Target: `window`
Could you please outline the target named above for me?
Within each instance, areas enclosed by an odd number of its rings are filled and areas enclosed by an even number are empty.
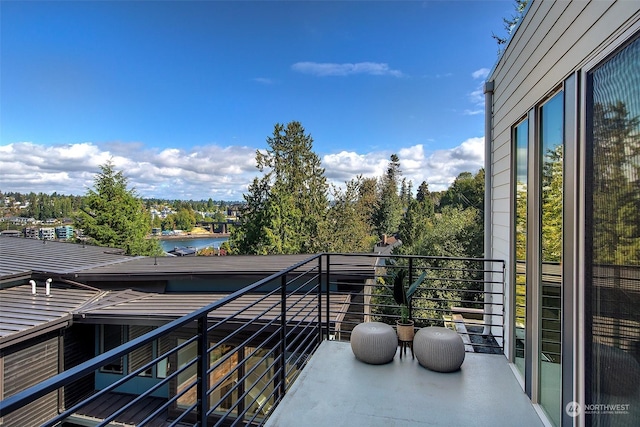
[[[539,208],[540,233],[539,264],[540,268],[539,289],[540,310],[539,314],[539,363],[540,403],[556,426],[560,425],[562,410],[561,382],[562,374],[561,368],[562,296],[563,279],[562,274],[563,210],[564,154],[564,94],[560,91],[540,107],[539,138],[540,153]]]
[[[640,172],[640,38],[637,37],[608,59],[587,74],[585,235],[585,275],[586,347],[585,351],[586,405],[626,405],[621,412],[594,411],[585,412],[587,425],[636,425],[640,416],[640,315],[637,297],[640,287]]]
[[[528,120],[526,119],[515,127],[513,133],[514,143],[513,158],[515,174],[514,196],[515,204],[514,214],[515,232],[515,264],[514,269],[515,275],[514,308],[514,361],[522,376],[525,377],[525,353],[526,331],[526,284],[527,280],[526,271],[527,247],[527,186],[528,178],[527,174],[528,150]]]
[[[122,357],[101,368],[100,372],[115,374],[132,373],[146,364],[158,356],[165,353],[170,347],[170,340],[166,337],[162,337],[159,343],[155,341],[147,344],[134,350],[129,354]],[[110,350],[128,341],[139,337],[151,331],[155,327],[133,325],[129,326],[121,325],[100,325],[100,354]],[[138,374],[139,376],[144,377],[166,378],[168,363],[166,358],[159,362],[154,366],[150,367]]]
[[[125,327],[121,325],[101,325],[101,338],[100,354],[113,349],[125,342]],[[121,374],[123,373],[123,359],[122,357],[106,365],[101,368],[101,372]]]

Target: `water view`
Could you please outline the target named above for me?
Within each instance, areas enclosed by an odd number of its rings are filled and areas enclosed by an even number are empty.
[[[160,240],[160,242],[164,251],[168,251],[172,250],[176,247],[194,247],[199,250],[208,247],[219,248],[222,243],[228,240],[228,237],[198,237],[196,238],[193,237],[189,238],[173,238],[164,240]]]

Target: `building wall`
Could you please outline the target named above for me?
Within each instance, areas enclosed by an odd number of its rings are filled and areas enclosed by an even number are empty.
[[[3,360],[3,370],[1,379],[3,392],[2,399],[7,398],[29,387],[37,384],[57,374],[58,370],[58,334],[54,333],[21,344],[7,350],[0,355]],[[8,427],[14,426],[19,427],[39,425],[57,415],[58,403],[58,392],[52,392],[24,407],[2,418],[2,425]]]
[[[504,54],[495,67],[489,79],[494,81],[492,129],[492,243],[493,257],[505,259],[507,267],[507,290],[512,276],[510,246],[511,238],[511,135],[512,127],[543,99],[559,87],[566,78],[597,56],[636,20],[640,14],[640,2],[624,1],[557,2],[533,0],[525,18],[514,34]],[[506,310],[509,314],[511,300],[507,300]],[[506,345],[505,350],[508,355],[510,345]]]
[[[91,325],[75,324],[64,331],[64,370],[70,369],[94,357],[95,327]],[[65,387],[64,392],[65,399],[64,404],[64,408],[69,408],[95,390],[95,384],[94,375],[91,374],[86,377],[79,379],[72,384]]]

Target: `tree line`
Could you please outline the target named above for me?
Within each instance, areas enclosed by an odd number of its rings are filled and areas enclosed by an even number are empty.
[[[327,252],[371,252],[384,235],[398,237],[403,243],[396,252],[432,255],[478,257],[482,255],[482,210],[484,194],[484,172],[462,172],[445,192],[431,192],[426,181],[419,185],[414,196],[413,183],[402,176],[401,161],[396,154],[391,155],[385,172],[380,178],[357,176],[340,187],[329,185],[319,157],[313,150],[313,139],[299,122],[293,121],[287,124],[275,124],[272,135],[267,138],[267,149],[256,153],[256,164],[260,175],[254,178],[244,197],[238,221],[231,229],[230,239],[223,247],[230,254],[293,254]],[[148,238],[152,227],[189,230],[197,220],[196,211],[213,211],[211,221],[224,221],[224,204],[212,201],[173,201],[169,204],[176,212],[164,219],[151,219],[150,208],[168,201],[157,199],[144,200],[129,186],[127,177],[108,160],[94,179],[94,184],[84,196],[29,194],[28,212],[38,219],[71,215],[77,228],[83,229],[85,239],[92,243],[120,248],[133,255],[152,255],[161,253],[159,242]],[[57,207],[46,211],[44,206]],[[14,193],[15,200],[22,196]]]
[[[226,248],[231,254],[287,254],[328,252],[370,252],[383,235],[396,236],[403,242],[397,252],[430,255],[482,257],[483,228],[484,171],[461,173],[447,191],[430,193],[426,180],[420,184],[414,197],[413,183],[402,176],[401,161],[396,154],[391,154],[386,172],[379,178],[356,177],[345,183],[344,188],[329,185],[319,159],[312,149],[313,139],[299,122],[293,121],[285,125],[276,123],[273,133],[267,140],[267,150],[256,152],[257,168],[262,175],[255,178],[244,197],[245,204],[238,224],[232,228],[230,240]]]

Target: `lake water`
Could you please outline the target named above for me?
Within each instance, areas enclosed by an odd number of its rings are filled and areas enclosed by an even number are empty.
[[[172,250],[176,247],[194,247],[199,250],[204,248],[209,247],[219,248],[222,243],[228,240],[228,237],[205,237],[201,238],[187,238],[181,239],[177,238],[162,240],[160,242],[164,251],[168,251]]]

